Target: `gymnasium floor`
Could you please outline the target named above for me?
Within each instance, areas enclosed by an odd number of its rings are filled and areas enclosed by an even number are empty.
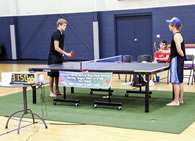
[[[194,141],[195,135],[195,123],[188,127],[185,131],[180,134],[172,134],[156,132],[147,131],[139,130],[125,129],[102,126],[82,125],[77,125],[73,123],[69,123],[52,121],[46,121],[49,127],[47,130],[41,123],[33,125],[29,122],[27,122],[31,119],[25,119],[26,122],[22,122],[22,126],[27,126],[24,128],[22,128],[20,134],[18,135],[16,130],[15,130],[18,124],[18,120],[12,120],[9,125],[9,129],[4,128],[7,118],[7,117],[0,116],[0,140],[13,141],[17,140],[18,141],[28,140],[35,141],[65,141],[63,140],[70,141],[86,141],[90,140],[97,141]],[[28,68],[38,66],[38,65],[11,64],[10,64],[1,64],[0,72],[24,71],[28,71]],[[159,90],[163,91],[172,90],[171,85],[166,84],[166,80],[162,80],[160,84],[156,84],[149,89],[155,90]],[[124,76],[119,80],[117,75],[114,75],[112,85],[113,88],[130,88],[127,86],[122,86],[119,84],[124,82]],[[21,88],[12,88],[14,89],[6,88],[0,88],[0,96],[11,94],[16,92],[21,91]],[[185,85],[184,91],[193,92],[195,91],[195,85]],[[164,73],[158,74],[162,77],[166,76],[167,72],[162,72]],[[43,73],[46,80],[47,78],[46,73]]]

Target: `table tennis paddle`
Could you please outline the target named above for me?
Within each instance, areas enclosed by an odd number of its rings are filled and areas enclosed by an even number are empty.
[[[158,52],[159,49],[157,43],[158,42],[154,42],[154,47]]]
[[[70,55],[71,59],[74,55],[74,51],[72,51],[70,52],[71,56]]]

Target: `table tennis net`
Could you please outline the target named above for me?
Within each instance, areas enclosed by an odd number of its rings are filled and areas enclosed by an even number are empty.
[[[89,63],[102,62],[122,62],[122,55],[120,55],[118,56],[109,57],[105,58],[99,59],[87,61],[82,62],[84,63]]]

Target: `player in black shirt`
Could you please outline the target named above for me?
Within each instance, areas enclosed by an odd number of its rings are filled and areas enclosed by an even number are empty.
[[[57,30],[52,34],[50,44],[50,49],[48,59],[48,64],[61,64],[63,63],[63,59],[64,55],[71,57],[71,53],[68,53],[64,51],[64,35],[63,31],[65,31],[67,25],[67,21],[64,19],[59,19],[57,22]],[[48,76],[50,76],[49,80],[50,92],[50,96],[52,97],[56,97],[56,95],[62,94],[59,90],[58,84],[59,76],[59,72],[50,72],[49,71]],[[55,92],[54,94],[53,87],[55,81]]]
[[[170,69],[170,83],[172,83],[174,94],[174,100],[166,105],[169,106],[179,106],[179,105],[184,103],[183,100],[183,90],[184,92],[183,83],[183,75],[184,61],[186,56],[185,54],[185,50],[184,39],[180,32],[182,26],[181,21],[181,20],[175,17],[170,20],[166,20],[169,24],[169,28],[172,33],[173,31],[173,37],[171,43],[171,47],[170,51],[166,51],[166,53],[170,53],[171,54]]]

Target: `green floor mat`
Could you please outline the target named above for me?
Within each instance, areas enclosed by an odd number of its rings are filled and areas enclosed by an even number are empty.
[[[168,107],[164,105],[172,100],[172,92],[164,91],[153,91],[152,97],[150,100],[150,112],[145,114],[144,110],[144,95],[134,94],[127,97],[124,96],[126,90],[122,89],[115,89],[112,97],[112,101],[118,102],[122,102],[123,104],[122,110],[116,110],[117,107],[99,106],[94,110],[92,106],[94,100],[107,100],[101,98],[105,93],[95,92],[94,96],[89,94],[89,89],[82,89],[76,88],[74,94],[70,94],[70,89],[68,89],[68,98],[80,99],[80,104],[77,108],[73,104],[57,103],[57,105],[53,105],[52,98],[49,97],[48,91],[48,87],[45,87],[45,104],[41,104],[41,93],[40,88],[37,92],[37,104],[32,104],[32,92],[29,90],[27,94],[28,98],[28,108],[32,109],[32,111],[40,115],[40,116],[44,116],[46,120],[63,121],[68,122],[85,124],[106,126],[122,128],[128,128],[132,129],[164,132],[173,133],[181,133],[185,129],[193,122],[195,121],[195,93],[184,93],[184,104],[178,107]],[[22,93],[17,93],[12,95],[4,96],[0,97],[0,101],[1,105],[0,110],[0,115],[5,116],[9,116],[15,111],[23,109],[23,97]],[[28,115],[24,117],[31,117]],[[20,116],[21,114],[16,115]]]

